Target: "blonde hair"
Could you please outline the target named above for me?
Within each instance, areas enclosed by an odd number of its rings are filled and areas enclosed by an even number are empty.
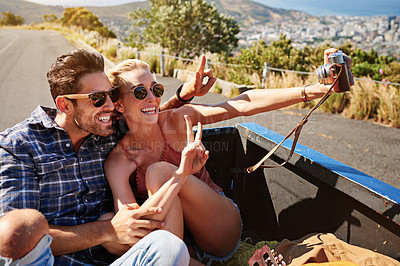
[[[121,86],[123,85],[123,81],[120,77],[121,74],[130,71],[137,69],[144,69],[150,71],[150,66],[145,62],[138,59],[127,59],[112,68],[108,74],[109,79],[113,87],[114,86]]]

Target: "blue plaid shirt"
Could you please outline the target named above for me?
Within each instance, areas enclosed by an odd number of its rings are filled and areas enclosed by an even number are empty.
[[[94,221],[102,214],[113,210],[112,195],[103,171],[103,163],[106,157],[116,143],[116,136],[104,137],[90,135],[81,146],[77,156],[68,134],[54,122],[56,113],[55,109],[38,106],[29,118],[0,134],[0,216],[13,209],[31,208],[40,211],[51,225],[72,226]],[[83,265],[86,261],[88,251],[81,251],[70,254],[56,257],[55,265]]]

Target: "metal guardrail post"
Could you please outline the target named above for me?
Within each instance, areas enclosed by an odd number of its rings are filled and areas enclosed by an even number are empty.
[[[266,80],[269,74],[268,65],[267,61],[266,63],[265,61],[264,64],[262,74],[262,79],[261,88],[264,88]]]
[[[211,64],[208,58],[207,60],[206,58],[205,69],[210,69],[210,64]]]
[[[160,72],[162,77],[166,76],[165,75],[165,58],[164,53],[165,52],[161,51],[160,60]]]

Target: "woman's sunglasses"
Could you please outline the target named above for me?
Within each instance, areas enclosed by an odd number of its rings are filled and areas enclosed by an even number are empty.
[[[131,88],[129,92],[125,93],[125,94],[129,93],[133,93],[133,94],[137,100],[144,100],[147,96],[147,89],[145,86],[141,85],[137,86],[135,86]],[[158,98],[162,96],[164,92],[164,87],[162,84],[158,83],[153,83],[155,84],[151,85],[150,89],[154,96]]]
[[[119,99],[120,91],[120,87],[115,87],[108,91],[97,92],[88,94],[74,94],[60,95],[63,97],[70,99],[81,99],[90,98],[92,102],[92,104],[96,107],[100,107],[104,105],[105,104],[107,95],[108,95],[113,103],[117,101]]]

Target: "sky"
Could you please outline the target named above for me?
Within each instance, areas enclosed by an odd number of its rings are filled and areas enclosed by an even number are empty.
[[[400,0],[338,0],[332,1],[310,0],[251,0],[272,7],[299,10],[314,15],[338,15],[361,16],[384,15],[395,15],[400,16]],[[129,3],[138,1],[140,0],[28,0],[31,2],[48,5],[79,6],[109,6]]]

